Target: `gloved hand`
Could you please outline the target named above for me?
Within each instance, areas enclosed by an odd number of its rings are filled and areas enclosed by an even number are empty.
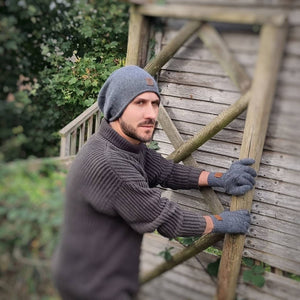
[[[246,234],[250,225],[250,214],[248,210],[239,210],[235,211],[224,211],[219,215],[215,215],[205,216],[207,224],[207,228],[205,233],[211,233],[209,232],[218,233],[227,233],[236,234],[234,233]]]
[[[255,170],[251,166],[255,161],[254,159],[246,158],[233,163],[226,173],[215,173],[211,172],[208,176],[208,185],[212,187],[221,187],[225,189],[225,192],[234,195],[243,195],[248,191],[252,189],[255,183],[255,179],[254,179],[257,175]]]

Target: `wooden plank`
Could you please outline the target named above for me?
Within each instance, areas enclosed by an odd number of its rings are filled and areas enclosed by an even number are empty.
[[[287,28],[277,28],[268,24],[263,26],[261,33],[261,42],[255,74],[252,87],[253,94],[248,108],[243,141],[241,151],[241,158],[247,157],[251,157],[256,160],[255,167],[258,170],[262,154],[263,148],[273,97],[275,90],[276,79],[285,42]],[[245,239],[245,235],[231,235],[227,234],[225,237],[222,257],[218,277],[217,299],[234,299],[237,281]],[[233,197],[231,204],[231,210],[244,209],[251,210],[253,195],[253,191],[249,191],[244,197]],[[263,83],[268,81],[268,86]]]
[[[238,88],[234,85],[228,77],[222,76],[217,76],[204,74],[185,72],[179,68],[175,71],[171,70],[172,68],[167,69],[163,69],[160,73],[159,80],[160,84],[163,82],[180,84],[189,86],[193,85],[203,87],[222,90],[226,91],[230,91],[239,92]],[[184,64],[183,68],[186,68],[186,65]]]
[[[218,61],[234,83],[237,85],[242,92],[246,92],[249,88],[251,83],[250,77],[248,75],[238,62],[235,59],[222,38],[215,29],[210,24],[206,24],[201,27],[198,34],[206,46],[208,48],[212,51],[217,58]]]
[[[294,261],[288,260],[286,256],[290,255],[288,249],[285,250],[286,257],[282,257],[276,255],[276,254],[258,250],[249,248],[245,248],[243,252],[243,256],[245,257],[249,257],[255,259],[259,259],[259,260],[264,262],[269,265],[283,270],[294,274],[299,274],[299,263],[295,263]]]
[[[286,20],[287,16],[281,10],[274,12],[270,12],[270,10],[261,10],[257,11],[249,9],[245,10],[233,7],[229,8],[224,7],[202,6],[200,10],[198,5],[182,5],[172,4],[166,5],[146,4],[138,7],[138,13],[148,16],[166,18],[174,18],[189,19],[219,22],[245,24],[263,24],[267,22],[272,23],[275,25],[282,25]]]
[[[64,135],[71,132],[72,131],[85,121],[91,116],[99,110],[97,101],[94,104],[87,109],[81,114],[68,124],[62,129],[58,132],[62,135]]]

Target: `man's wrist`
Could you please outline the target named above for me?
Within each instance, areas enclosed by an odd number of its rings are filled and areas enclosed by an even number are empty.
[[[211,217],[209,216],[203,216],[206,221],[206,227],[203,233],[204,234],[206,234],[211,233],[214,227],[213,221]]]
[[[223,173],[219,172],[212,172],[208,174],[207,181],[208,185],[212,187],[223,187],[222,180]]]
[[[199,179],[199,183],[198,181],[199,186],[208,186],[208,180],[209,172],[207,171],[202,171],[200,174]]]

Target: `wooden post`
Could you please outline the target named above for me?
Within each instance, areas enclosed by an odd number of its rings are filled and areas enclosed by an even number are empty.
[[[129,31],[128,36],[128,40],[126,60],[126,65],[134,65],[143,66],[146,56],[148,45],[149,27],[149,23],[147,18],[137,12],[137,5],[131,5],[130,10]]]
[[[258,171],[263,149],[274,94],[276,87],[276,81],[281,59],[285,44],[285,40],[287,31],[286,27],[276,27],[270,24],[263,25],[260,35],[260,46],[256,66],[252,88],[252,95],[248,108],[246,121],[240,156],[241,159],[249,157],[255,159],[255,163],[254,168]],[[221,260],[218,278],[217,300],[230,300],[234,299],[244,245],[245,235],[232,235],[226,234],[224,242],[223,252]],[[252,190],[240,197],[232,197],[230,210],[246,209],[251,210],[254,190]]]

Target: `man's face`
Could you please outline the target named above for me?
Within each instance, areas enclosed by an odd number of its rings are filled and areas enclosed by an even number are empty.
[[[146,92],[139,95],[127,106],[122,115],[118,120],[119,126],[120,134],[132,143],[136,144],[140,142],[147,142],[151,140],[153,133],[158,114],[160,101],[158,96],[153,92]]]

